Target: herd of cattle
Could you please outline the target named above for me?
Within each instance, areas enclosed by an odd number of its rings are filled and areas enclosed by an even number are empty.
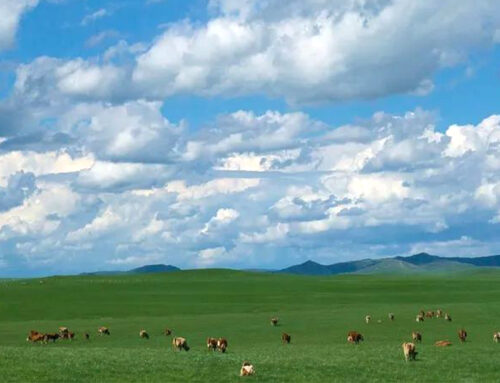
[[[30,331],[26,340],[34,343],[38,343],[46,344],[50,341],[54,342],[58,339],[74,340],[75,334],[66,327],[59,327],[58,333],[43,333],[33,330]],[[416,331],[411,334],[412,338],[412,342],[404,342],[402,345],[404,357],[406,361],[411,361],[416,359],[417,353],[415,343],[420,343],[422,340],[422,334]],[[223,338],[216,338],[208,337],[206,343],[208,350],[215,351],[226,352],[228,345],[227,339]],[[451,316],[447,313],[443,314],[442,310],[435,311],[420,311],[416,317],[416,322],[423,322],[425,318],[444,318],[444,320],[451,322]],[[189,351],[189,347],[186,339],[182,337],[172,337],[172,346],[174,350],[183,351]],[[349,331],[347,335],[347,342],[354,344],[364,341],[363,335],[356,331]],[[240,376],[254,375],[255,371],[254,366],[248,362],[244,362],[240,370]],[[447,340],[439,340],[433,344],[439,348],[449,346],[453,343]],[[465,342],[467,338],[467,331],[461,328],[458,332],[458,337],[461,342]],[[100,335],[111,335],[109,328],[103,326],[98,328],[97,333]],[[283,343],[289,344],[291,341],[291,336],[283,331],[281,339]],[[138,333],[140,338],[149,339],[149,335],[146,330],[142,330]],[[500,343],[500,332],[493,333],[493,342]],[[277,326],[279,321],[277,317],[273,317],[271,320],[271,326]],[[365,315],[365,321],[368,325],[372,320],[371,315]],[[166,328],[163,335],[168,336],[172,335],[172,330]],[[388,317],[390,321],[394,321],[396,316],[392,313],[388,313]],[[90,333],[84,333],[83,336],[86,340],[90,340]],[[379,318],[378,323],[382,323]]]

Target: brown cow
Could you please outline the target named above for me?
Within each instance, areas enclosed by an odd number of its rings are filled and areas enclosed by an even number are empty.
[[[99,335],[110,335],[110,332],[108,328],[103,326],[101,327],[99,327],[98,330]]]
[[[418,353],[416,351],[415,344],[413,343],[406,342],[402,344],[402,346],[403,350],[405,359],[407,362],[413,360],[415,360]]]
[[[359,344],[359,342],[364,340],[363,336],[359,333],[355,331],[350,331],[348,332],[347,341],[350,343]]]
[[[167,327],[164,331],[164,335],[166,336],[170,336],[172,333],[172,331],[168,328]]]
[[[75,335],[74,332],[69,331],[64,333],[60,336],[63,339],[68,339],[72,341],[73,340]]]
[[[26,341],[35,342],[43,342],[44,338],[44,334],[34,330],[31,330],[27,337]]]
[[[412,340],[416,342],[421,342],[422,340],[422,336],[420,332],[412,332]]]
[[[227,348],[228,344],[227,340],[224,338],[219,338],[217,341],[217,348],[220,352],[225,353]]]
[[[493,341],[497,343],[499,343],[500,341],[500,332],[495,332],[493,335]]]
[[[446,313],[444,318],[446,321],[450,321],[451,322],[452,320],[451,316],[447,313]]]
[[[393,313],[389,313],[388,316],[389,320],[393,321],[395,318],[394,314]]]
[[[210,350],[215,351],[217,348],[217,343],[218,343],[216,338],[209,337],[206,342],[208,350]]]
[[[449,341],[445,340],[440,340],[442,341],[437,341],[435,342],[435,346],[440,347],[452,346],[451,345],[453,344]]]
[[[272,319],[271,317],[271,322],[272,326],[277,326],[278,322],[278,318],[277,317],[273,317]]]
[[[174,337],[172,341],[173,348],[179,350],[180,352],[183,348],[185,351],[189,351],[190,347],[189,347],[185,338],[181,337]]]
[[[436,314],[432,311],[427,311],[425,315],[426,318],[433,318],[435,315]]]
[[[424,316],[422,314],[418,314],[416,317],[416,322],[423,322],[424,320]]]
[[[462,329],[458,331],[458,336],[461,342],[465,342],[467,337],[467,332],[463,329]]]
[[[246,376],[253,375],[255,374],[255,370],[253,365],[248,362],[244,362],[241,368],[240,372],[240,376]]]
[[[47,344],[50,339],[53,343],[61,336],[58,333],[47,333],[43,335],[43,342]]]
[[[291,336],[289,334],[285,333],[283,333],[281,338],[283,343],[287,343],[288,345],[291,341]]]
[[[140,338],[149,339],[149,335],[146,330],[141,330],[139,333]]]

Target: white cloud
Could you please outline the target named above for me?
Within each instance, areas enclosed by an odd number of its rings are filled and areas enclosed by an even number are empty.
[[[0,24],[0,51],[10,47],[13,43],[22,15],[26,12],[37,6],[39,0],[2,0],[0,3],[0,20],[2,20]]]
[[[94,22],[97,20],[110,15],[110,13],[107,9],[101,8],[87,15],[82,19],[81,24],[82,25],[84,26]]]

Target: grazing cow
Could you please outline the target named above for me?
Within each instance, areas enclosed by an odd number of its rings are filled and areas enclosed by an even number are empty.
[[[500,332],[495,332],[493,335],[493,341],[497,343],[499,343],[500,341]]]
[[[283,343],[287,343],[288,345],[291,341],[291,336],[289,334],[285,333],[283,333],[281,338]]]
[[[220,352],[225,353],[227,348],[228,344],[227,340],[224,338],[219,338],[217,341],[217,348]]]
[[[444,318],[446,321],[450,321],[451,322],[452,320],[451,316],[447,313],[446,313]]]
[[[103,326],[101,327],[99,327],[98,330],[99,335],[110,335],[110,332],[108,328]]]
[[[349,331],[348,333],[347,340],[349,343],[358,344],[359,344],[360,341],[364,341],[364,340],[363,336],[359,333],[355,331]]]
[[[424,320],[424,316],[422,314],[418,314],[416,317],[416,322],[423,322]]]
[[[210,350],[215,351],[217,348],[217,343],[218,343],[216,338],[213,338],[209,337],[206,342],[208,350]]]
[[[443,315],[443,313],[441,309],[438,309],[436,313],[436,317],[441,318]]]
[[[90,340],[90,336],[89,333],[85,333],[85,338],[86,340]]]
[[[68,331],[69,332],[62,333],[61,338],[64,339],[68,339],[72,341],[73,340],[75,335],[74,332]]]
[[[61,336],[58,333],[47,333],[43,335],[43,342],[47,344],[50,339],[53,343]]]
[[[416,342],[421,342],[422,340],[422,336],[420,332],[412,332],[412,340]]]
[[[26,340],[34,343],[37,342],[43,342],[44,338],[44,334],[34,330],[31,330]]]
[[[164,331],[164,335],[166,336],[170,336],[172,333],[172,331],[168,328],[167,327]]]
[[[246,376],[253,375],[255,374],[255,370],[253,365],[248,362],[244,362],[241,368],[240,372],[240,376]]]
[[[427,311],[425,315],[425,317],[429,318],[433,318],[435,314],[434,313],[433,311]]]
[[[278,322],[278,318],[277,317],[273,317],[272,319],[271,317],[271,322],[272,326],[277,326]]]
[[[395,318],[394,314],[393,313],[389,313],[388,316],[389,320],[393,321]]]
[[[415,344],[413,343],[406,342],[402,344],[402,346],[403,350],[405,359],[407,362],[413,360],[415,360],[418,353],[416,351]]]
[[[63,334],[68,332],[70,330],[66,327],[59,327],[58,332],[59,330],[59,334]]]
[[[365,317],[365,321],[367,324],[370,323],[371,319],[371,316],[370,315],[366,315]]]
[[[185,351],[189,351],[190,347],[189,347],[185,338],[181,337],[174,337],[172,341],[173,348],[179,350],[180,352],[183,348]]]
[[[149,339],[149,335],[146,330],[141,330],[139,333],[140,338]]]
[[[462,329],[458,331],[458,336],[461,342],[465,342],[467,337],[467,332],[463,329]]]
[[[437,341],[435,342],[435,346],[440,347],[445,347],[450,346],[453,344],[449,341],[445,340],[440,340],[442,341]]]

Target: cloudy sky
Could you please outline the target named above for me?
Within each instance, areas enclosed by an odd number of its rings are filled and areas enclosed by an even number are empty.
[[[500,3],[496,0],[439,0],[227,0],[0,0],[0,259],[0,277],[129,268],[152,263],[168,263],[183,267],[277,268],[311,259],[324,263],[371,257],[402,255],[423,251],[445,256],[479,256],[500,253]]]

